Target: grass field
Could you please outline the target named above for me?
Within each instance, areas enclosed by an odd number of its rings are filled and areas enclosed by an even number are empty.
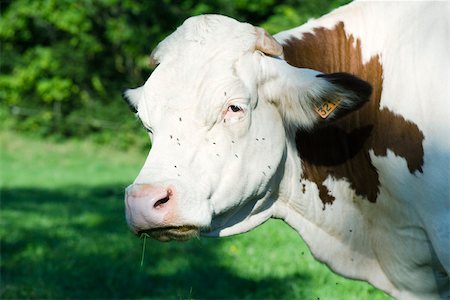
[[[364,282],[347,280],[334,274],[323,265],[315,261],[299,236],[281,221],[270,221],[249,233],[233,237],[218,239],[201,238],[186,242],[162,243],[147,239],[144,264],[140,267],[143,241],[132,235],[125,224],[123,206],[123,188],[133,180],[145,158],[145,154],[131,151],[123,152],[82,142],[69,142],[58,144],[17,136],[9,132],[0,134],[1,156],[0,164],[1,180],[0,238],[1,242],[1,275],[0,298],[41,298],[56,299],[114,298],[193,299],[197,298],[270,299],[391,299]]]

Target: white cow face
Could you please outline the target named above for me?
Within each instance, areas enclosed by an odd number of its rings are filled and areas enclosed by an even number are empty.
[[[159,45],[151,57],[159,64],[144,86],[125,92],[129,102],[136,110],[138,117],[149,131],[153,146],[141,171],[133,184],[128,187],[126,193],[126,215],[129,226],[136,233],[147,233],[160,240],[187,239],[198,233],[223,236],[248,231],[271,217],[271,208],[277,196],[279,183],[284,175],[287,137],[294,127],[309,128],[320,119],[313,110],[324,94],[335,93],[345,101],[343,92],[324,77],[317,77],[318,72],[291,67],[277,55],[282,55],[282,47],[261,29],[221,16],[200,16],[188,19],[185,23]]]

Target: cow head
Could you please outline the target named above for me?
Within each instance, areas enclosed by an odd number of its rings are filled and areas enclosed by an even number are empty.
[[[147,233],[158,240],[187,239],[198,234],[222,236],[245,232],[262,223],[272,216],[272,207],[278,196],[280,183],[285,174],[287,143],[297,128],[309,130],[360,106],[370,93],[370,86],[348,74],[322,74],[313,70],[291,67],[282,58],[282,47],[262,29],[223,16],[208,15],[189,18],[172,34],[159,44],[151,56],[157,67],[143,86],[126,92],[125,96],[151,137],[152,148],[142,169],[135,181],[126,191],[126,215],[129,226],[136,233]],[[338,103],[334,110],[323,120],[317,112],[328,101]]]

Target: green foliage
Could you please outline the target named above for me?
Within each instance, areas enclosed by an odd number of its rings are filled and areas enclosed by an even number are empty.
[[[287,29],[296,27],[306,22],[310,19],[315,18],[337,7],[341,6],[350,2],[349,0],[301,0],[297,1],[287,1],[285,3],[278,5],[274,8],[274,13],[270,15],[266,21],[261,24],[269,33],[273,34]]]
[[[136,138],[125,137],[124,130],[136,131],[139,126],[120,99],[122,91],[128,87],[135,87],[143,83],[151,71],[148,65],[148,55],[155,46],[189,16],[207,13],[221,13],[257,25],[265,27],[272,33],[299,25],[308,19],[325,13],[337,6],[344,4],[349,0],[316,1],[307,0],[222,0],[218,1],[204,0],[175,0],[153,1],[127,0],[78,0],[36,0],[2,1],[0,24],[1,64],[0,82],[1,122],[16,129],[45,135],[74,136],[84,137],[92,132],[107,142],[114,138],[133,143]]]
[[[220,239],[202,238],[183,243],[163,243],[148,239],[146,243],[145,257],[141,268],[143,240],[131,234],[125,224],[123,190],[135,177],[145,158],[145,154],[134,150],[118,151],[84,142],[55,143],[22,137],[11,133],[0,132],[0,164],[2,168],[0,175],[1,200],[0,221],[0,261],[0,299],[263,299],[390,299],[385,294],[362,282],[347,280],[334,274],[323,265],[313,259],[307,247],[293,230],[281,221],[272,220],[246,234]]]

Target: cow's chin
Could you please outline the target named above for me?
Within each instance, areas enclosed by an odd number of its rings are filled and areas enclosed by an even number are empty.
[[[174,240],[181,241],[186,241],[199,235],[199,228],[195,226],[185,225],[186,226],[181,226],[165,227],[157,228],[141,231],[137,234],[141,236],[143,235],[147,235],[159,241],[170,241]]]

